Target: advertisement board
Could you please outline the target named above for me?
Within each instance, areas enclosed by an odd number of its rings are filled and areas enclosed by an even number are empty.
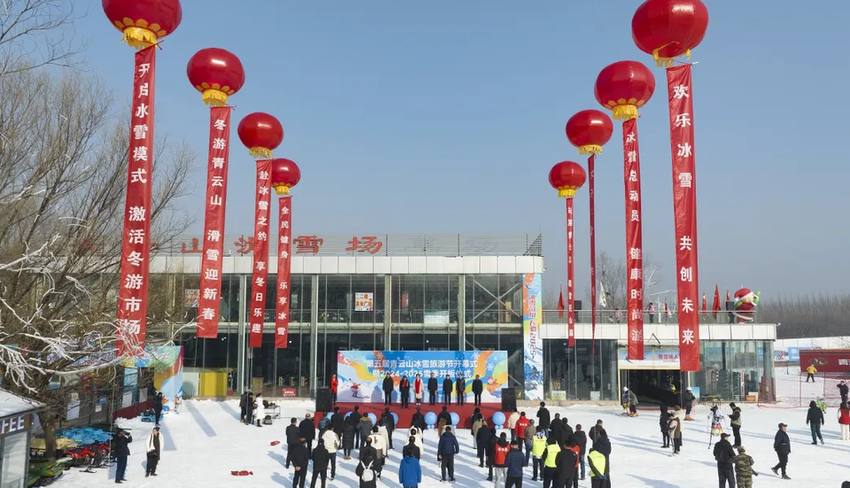
[[[368,312],[373,311],[373,301],[374,293],[361,293],[357,292],[359,293],[355,293],[355,311],[364,311]]]
[[[506,351],[339,351],[337,368],[338,388],[337,402],[374,403],[382,403],[384,399],[382,385],[388,372],[394,384],[393,401],[399,401],[399,383],[402,377],[406,375],[410,382],[412,396],[415,375],[420,373],[423,383],[423,390],[427,390],[427,383],[433,373],[437,377],[439,398],[442,402],[442,384],[447,374],[455,382],[462,373],[465,385],[465,398],[472,402],[472,383],[477,374],[483,382],[482,402],[501,402],[501,389],[507,386],[508,378],[508,360]],[[427,391],[424,392],[423,401],[428,401]]]
[[[540,332],[540,326],[543,320],[542,307],[542,280],[540,274],[525,274],[523,286],[523,328],[524,350],[524,393],[523,398],[529,400],[543,400],[544,393],[543,380],[543,342]]]
[[[645,349],[644,359],[628,361],[627,356],[627,349],[618,349],[618,368],[622,370],[680,370],[679,350],[675,349]]]

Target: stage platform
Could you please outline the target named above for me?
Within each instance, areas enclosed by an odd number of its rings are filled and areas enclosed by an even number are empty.
[[[468,429],[472,427],[470,419],[474,411],[478,407],[490,426],[492,426],[492,416],[497,412],[501,411],[501,403],[485,403],[477,407],[471,402],[459,406],[455,404],[447,406],[448,412],[457,414],[460,419],[459,428]],[[376,417],[380,417],[386,407],[383,403],[344,403],[340,402],[335,405],[343,415],[353,411],[355,406],[359,406],[361,414],[373,413]],[[416,410],[415,404],[411,403],[408,408],[402,408],[400,404],[396,403],[390,406],[391,411],[399,417],[397,428],[410,428],[411,419]],[[429,405],[424,402],[421,406],[421,411],[425,416],[429,411],[437,415],[442,411],[443,404]],[[326,414],[317,412],[315,421],[317,425],[319,420]],[[511,412],[503,412],[506,419]]]

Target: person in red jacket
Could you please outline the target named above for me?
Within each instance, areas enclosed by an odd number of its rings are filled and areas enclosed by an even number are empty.
[[[414,385],[414,390],[415,402],[416,406],[420,406],[421,404],[423,389],[423,383],[420,374],[417,373],[415,376]]]
[[[338,382],[337,375],[333,373],[330,382],[330,389],[332,393],[333,404],[337,403]]]
[[[525,443],[525,430],[529,425],[529,421],[526,416],[525,412],[521,412],[520,417],[517,421],[515,425],[515,435],[519,442],[519,451],[522,452],[522,447]]]

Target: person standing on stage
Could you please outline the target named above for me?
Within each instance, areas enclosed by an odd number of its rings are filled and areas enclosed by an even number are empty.
[[[438,382],[435,373],[431,373],[431,376],[428,381],[427,387],[429,394],[429,405],[435,405],[436,403],[438,387]]]
[[[481,406],[481,398],[483,391],[483,383],[478,374],[473,381],[472,386],[472,391],[474,395],[474,406]]]
[[[457,404],[460,406],[464,405],[465,396],[466,382],[462,374],[459,374],[456,382]]]
[[[382,387],[384,394],[384,405],[392,405],[392,394],[394,390],[394,384],[391,376],[388,371],[383,381]]]
[[[449,374],[447,374],[443,382],[444,405],[451,405],[451,398],[454,387],[454,384],[451,379]]]
[[[338,379],[336,374],[334,373],[331,378],[330,383],[330,389],[332,393],[332,400],[333,404],[337,404],[338,383]],[[324,480],[323,483],[324,485]]]
[[[408,380],[407,375],[403,375],[400,381],[399,386],[401,404],[402,408],[409,408],[410,385],[409,378]]]
[[[415,403],[417,407],[421,405],[422,396],[424,387],[420,374],[416,373],[413,386],[414,390]]]

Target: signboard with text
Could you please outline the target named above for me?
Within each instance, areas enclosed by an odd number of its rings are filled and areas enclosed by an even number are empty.
[[[803,373],[810,364],[815,366],[819,373],[850,373],[850,349],[823,349],[817,350],[814,349],[810,350],[799,350],[799,365]]]
[[[675,349],[645,349],[643,360],[627,360],[627,349],[618,349],[618,368],[622,370],[680,370],[680,358],[679,351]]]
[[[374,293],[355,293],[355,311],[364,311],[368,312],[373,311],[373,301]]]

